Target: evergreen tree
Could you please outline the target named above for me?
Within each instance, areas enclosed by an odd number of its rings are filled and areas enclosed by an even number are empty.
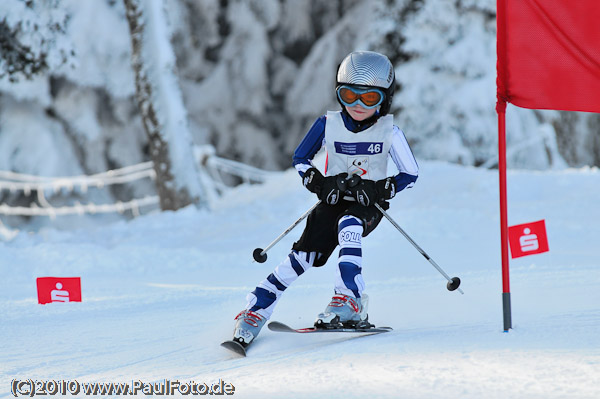
[[[199,171],[193,156],[191,136],[188,129],[186,112],[175,72],[175,58],[171,46],[169,29],[161,0],[142,1],[138,0],[124,0],[131,34],[132,52],[132,65],[135,73],[136,87],[136,96],[148,140],[151,156],[156,174],[156,184],[162,210],[176,210],[190,204],[202,205],[206,203],[206,198],[200,183]]]

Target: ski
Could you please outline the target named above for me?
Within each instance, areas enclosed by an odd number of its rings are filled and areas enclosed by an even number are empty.
[[[275,321],[271,321],[268,325],[269,330],[276,332],[299,333],[351,333],[374,334],[384,333],[394,330],[390,327],[375,327],[375,326],[360,328],[332,328],[328,329],[313,327],[295,329],[283,323]],[[246,357],[246,351],[248,346],[243,345],[237,341],[233,340],[227,340],[219,344],[223,347],[242,357]]]
[[[246,350],[247,346],[245,346],[238,342],[233,340],[229,340],[222,342],[220,345],[225,348],[243,357],[246,357]]]
[[[295,329],[283,323],[275,321],[271,321],[268,325],[269,330],[277,332],[300,333],[331,333],[335,332],[348,333],[366,333],[375,334],[388,332],[394,330],[390,327],[374,327],[376,326],[361,328],[338,328],[326,329],[314,327],[303,328]]]

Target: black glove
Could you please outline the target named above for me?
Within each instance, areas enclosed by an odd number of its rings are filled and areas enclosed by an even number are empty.
[[[350,189],[353,196],[358,203],[363,206],[369,206],[373,204],[378,201],[378,195],[375,182],[371,180],[360,180],[360,182]]]
[[[395,193],[395,180],[391,177],[377,181],[367,180],[362,180],[351,189],[352,195],[361,206],[369,206],[375,203],[381,203],[394,197]]]
[[[394,177],[389,177],[381,180],[379,180],[375,183],[378,195],[378,202],[391,199],[395,196],[396,192],[396,185]]]
[[[305,173],[303,177],[303,184],[308,190],[314,193],[324,202],[330,205],[334,205],[338,203],[341,195],[346,189],[346,181],[347,173],[343,173],[333,176],[324,177],[318,169],[314,168],[310,168]]]

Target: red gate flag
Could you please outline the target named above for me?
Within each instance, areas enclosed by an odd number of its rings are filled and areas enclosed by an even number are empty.
[[[500,202],[500,222],[504,320],[504,331],[512,328],[510,305],[506,177],[506,125],[505,116],[507,103],[526,108],[594,112],[600,112],[600,0],[497,0],[497,72],[498,158]]]
[[[42,277],[37,279],[38,304],[45,304],[55,302],[81,302],[81,286],[80,277]]]
[[[525,108],[596,112],[600,112],[600,0],[497,0],[498,99]]]
[[[544,219],[536,222],[527,223],[508,227],[508,236],[512,258],[516,258],[529,255],[542,253],[549,251],[549,249]]]

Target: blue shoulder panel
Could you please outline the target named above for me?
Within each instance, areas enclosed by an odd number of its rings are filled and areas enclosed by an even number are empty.
[[[322,147],[325,134],[326,115],[323,115],[317,119],[296,149],[293,156],[293,165],[302,164],[311,165],[311,161],[317,153]]]

